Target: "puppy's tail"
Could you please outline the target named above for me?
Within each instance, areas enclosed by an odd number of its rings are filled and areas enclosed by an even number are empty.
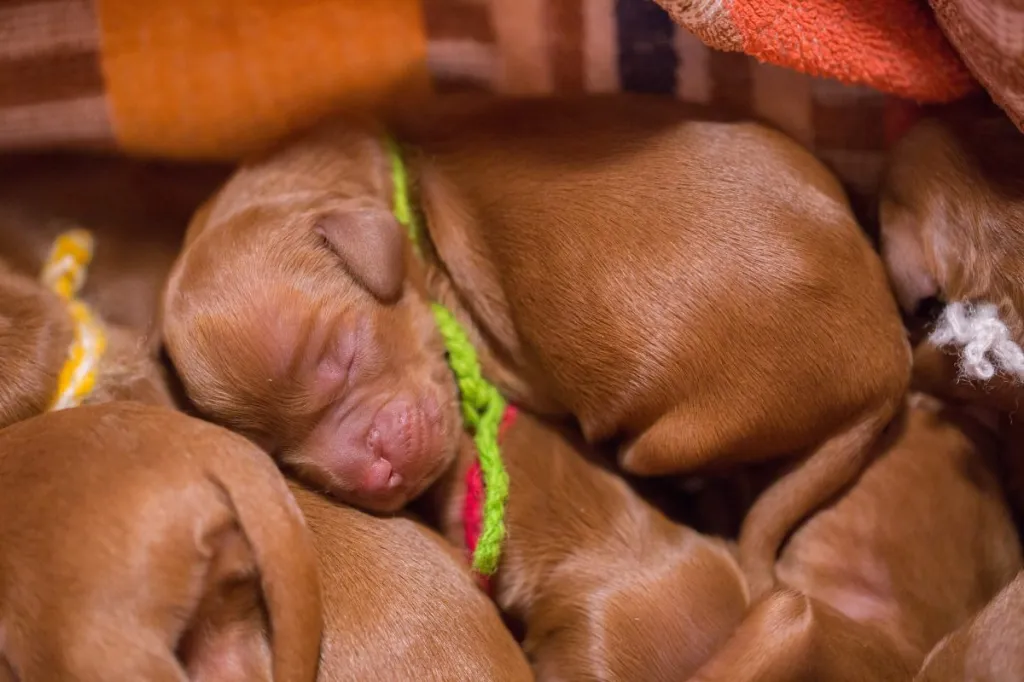
[[[739,539],[740,563],[749,582],[753,599],[763,596],[775,586],[774,565],[780,548],[793,529],[816,509],[825,503],[853,481],[867,465],[875,440],[894,416],[898,401],[887,401],[845,430],[828,440],[802,462],[795,470],[781,478],[760,495],[743,522]]]
[[[281,475],[269,457],[244,440],[237,452],[219,452],[208,465],[212,477],[226,495],[235,513],[241,531],[249,545],[259,572],[259,582],[269,622],[274,682],[314,682],[317,676],[322,629],[322,609],[315,551],[302,514]]]

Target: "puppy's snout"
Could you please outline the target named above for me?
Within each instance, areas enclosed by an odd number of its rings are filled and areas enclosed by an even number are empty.
[[[420,469],[442,446],[436,402],[428,398],[416,400],[403,396],[394,399],[385,405],[377,414],[370,430],[368,444],[374,454],[389,464],[392,471],[388,484],[392,487],[400,485],[405,477],[404,472]]]

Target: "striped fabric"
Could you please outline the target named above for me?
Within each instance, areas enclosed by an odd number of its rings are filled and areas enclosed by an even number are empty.
[[[885,149],[913,121],[918,108],[910,102],[863,87],[849,86],[759,62],[741,53],[712,50],[691,33],[677,25],[665,11],[649,0],[424,0],[428,61],[436,90],[440,92],[475,90],[546,96],[558,92],[607,92],[626,91],[662,94],[690,102],[722,106],[773,123],[812,149],[844,179],[855,195],[871,197],[877,184]]]
[[[647,92],[731,108],[771,121],[807,145],[834,167],[856,192],[873,192],[885,147],[914,116],[915,107],[894,97],[760,63],[740,53],[713,51],[650,0],[0,0],[0,149],[58,146],[117,148],[132,153],[178,158],[233,158],[341,107],[410,107],[424,95],[471,89],[538,96],[564,92]]]

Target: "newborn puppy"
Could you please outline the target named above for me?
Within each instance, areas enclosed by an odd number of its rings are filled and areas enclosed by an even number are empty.
[[[733,635],[718,651],[712,659],[690,678],[689,682],[910,682],[914,670],[895,654],[886,638],[876,630],[852,620],[826,605],[793,590],[783,589],[768,595],[755,604]]]
[[[383,519],[370,516],[293,485],[291,489],[310,527],[317,552],[324,609],[324,631],[318,682],[416,680],[486,680],[496,682],[525,682],[533,678],[521,649],[503,624],[497,610],[476,585],[462,558],[441,538],[411,520],[400,518]]]
[[[1024,170],[1019,162],[1024,152],[1024,137],[999,109],[970,105],[949,108],[936,116],[921,121],[904,136],[890,154],[881,192],[880,218],[883,253],[900,304],[908,314],[932,296],[952,301],[981,299],[1001,306],[1004,319],[1019,339],[1023,338],[1024,288],[1019,284],[1024,276],[1024,265],[1017,256],[1024,247],[1024,235],[1019,228],[1024,218]]]
[[[17,273],[0,262],[0,365],[3,369],[3,380],[0,384],[0,428],[42,412],[49,408],[58,390],[58,377],[68,358],[74,335],[74,324],[67,304],[35,279]],[[120,399],[130,399],[151,404],[171,406],[173,401],[167,387],[165,372],[151,352],[141,346],[137,332],[123,327],[104,325],[107,346],[98,364],[95,386],[82,402],[88,404]]]
[[[137,680],[179,682],[183,680],[229,682],[313,682],[316,676],[321,614],[315,555],[300,513],[272,461],[240,436],[173,411],[127,402],[51,412],[0,430],[0,680],[21,682]]]
[[[413,497],[450,459],[456,446],[452,393],[427,301],[439,298],[468,324],[487,373],[510,398],[540,412],[576,416],[588,441],[624,440],[619,461],[629,472],[646,475],[682,473],[708,465],[762,460],[810,452],[804,464],[760,496],[739,539],[744,562],[761,589],[769,585],[777,548],[796,524],[858,474],[872,442],[895,410],[908,381],[910,352],[882,267],[857,225],[837,179],[796,143],[762,126],[694,121],[686,109],[654,98],[618,97],[441,104],[397,125],[427,230],[424,269],[391,212],[395,189],[381,126],[338,120],[245,165],[194,220],[186,248],[168,281],[164,328],[168,349],[193,400],[213,418],[254,435],[309,477],[357,504],[388,510]]]
[[[625,482],[587,459],[581,450],[552,428],[521,412],[500,439],[510,484],[505,522],[508,532],[499,568],[491,582],[495,599],[503,610],[525,626],[524,647],[540,680],[682,680],[703,663],[741,620],[750,597],[741,572],[727,545],[668,520],[631,490]],[[431,493],[443,511],[441,524],[452,541],[466,544],[463,513],[468,471],[476,456],[476,450],[466,438],[458,462]]]
[[[1017,682],[1024,679],[1024,597],[1024,572],[996,596],[992,602],[959,629],[948,636],[933,650],[915,680],[919,682]]]
[[[880,214],[883,255],[900,304],[908,314],[926,315],[936,302],[993,304],[1008,331],[1007,340],[1024,346],[1024,263],[1019,256],[1024,246],[1024,169],[1019,162],[1024,155],[1024,137],[1001,111],[992,106],[971,104],[947,108],[943,112],[916,125],[891,151],[881,193]],[[1006,402],[1007,389],[1016,394],[1015,403],[1021,398],[1019,371],[1012,377],[996,375],[987,384],[999,384],[991,397],[981,390],[974,391],[976,399],[994,398],[993,407]],[[938,356],[949,368],[935,371],[957,374],[956,356],[952,353]]]
[[[1000,445],[997,436],[963,412],[948,408],[931,397],[912,395],[905,419],[894,422],[883,451],[858,480],[838,501],[812,518],[795,533],[783,551],[777,569],[779,580],[864,626],[878,631],[910,669],[916,670],[934,645],[992,599],[1022,567],[1020,542],[995,469]]]

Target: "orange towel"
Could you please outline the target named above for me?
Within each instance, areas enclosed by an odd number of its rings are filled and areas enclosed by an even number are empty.
[[[946,102],[963,96],[976,87],[969,72],[942,33],[927,5],[922,0],[658,0],[681,25],[700,36],[710,47],[730,51],[741,51],[763,61],[812,75],[830,77],[849,84],[866,85],[888,93],[923,102]]]
[[[418,0],[363,0],[344,2],[317,0],[98,0],[96,5],[102,45],[101,62],[114,129],[121,145],[129,151],[174,156],[233,156],[325,115],[336,107],[376,106],[397,93],[423,95],[427,90],[425,43]]]

